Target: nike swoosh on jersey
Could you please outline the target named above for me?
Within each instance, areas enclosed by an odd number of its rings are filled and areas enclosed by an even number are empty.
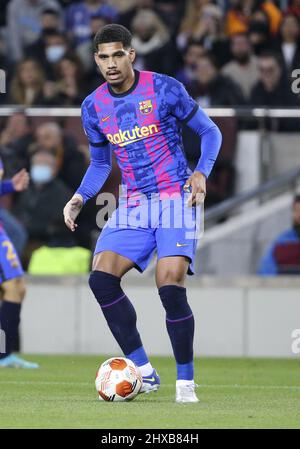
[[[101,121],[103,122],[107,121],[110,117],[110,115],[107,116],[102,118]]]
[[[188,246],[188,244],[181,244],[177,242],[176,245],[176,247]]]

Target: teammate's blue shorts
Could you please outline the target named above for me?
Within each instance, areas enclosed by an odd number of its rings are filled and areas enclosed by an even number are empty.
[[[201,206],[193,207],[187,207],[186,201],[188,196],[184,195],[174,200],[150,199],[142,200],[139,205],[129,205],[124,201],[120,200],[119,205],[105,225],[98,239],[94,254],[104,251],[113,251],[133,261],[137,270],[143,273],[156,249],[157,253],[157,259],[170,256],[186,256],[189,260],[188,274],[194,274],[194,261],[198,237],[200,230],[200,220]]]
[[[4,282],[18,277],[22,277],[24,274],[21,263],[15,249],[13,244],[3,229],[0,229],[0,285]]]

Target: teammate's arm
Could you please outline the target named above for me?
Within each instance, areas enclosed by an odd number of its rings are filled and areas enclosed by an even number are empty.
[[[9,180],[0,181],[0,196],[10,193],[16,192],[20,192],[27,189],[29,182],[29,175],[25,168],[23,169],[18,172]],[[1,168],[0,169],[2,172],[3,176],[3,172]]]
[[[203,201],[206,194],[206,180],[210,173],[219,152],[222,140],[221,132],[216,125],[188,94],[183,84],[171,77],[167,77],[167,89],[166,100],[169,105],[171,114],[175,116],[180,121],[184,123],[200,136],[201,140],[201,145],[200,149],[201,155],[194,172],[186,182],[185,188],[191,187],[191,194],[188,200],[188,205],[193,205]]]
[[[82,121],[85,132],[89,140],[90,158],[90,163],[79,187],[71,199],[66,205],[63,212],[66,226],[72,231],[75,231],[77,225],[75,222],[83,206],[87,200],[95,196],[99,191],[108,177],[111,171],[111,149],[109,144],[97,128],[94,122],[98,120],[94,115],[94,111],[92,107],[88,107],[84,101],[82,108]]]

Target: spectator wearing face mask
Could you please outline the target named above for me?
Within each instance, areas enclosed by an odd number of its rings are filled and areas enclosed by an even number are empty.
[[[262,259],[260,265],[258,272],[261,275],[266,276],[283,275],[281,274],[290,275],[300,275],[300,195],[296,195],[293,202],[292,211],[292,227],[281,234],[276,238],[267,250]]]
[[[231,37],[231,46],[232,60],[222,68],[222,74],[226,75],[240,87],[246,100],[249,99],[253,86],[257,83],[259,76],[257,58],[253,55],[251,46],[248,35],[245,33],[243,34],[237,34]]]
[[[85,158],[82,152],[78,150],[76,143],[72,137],[64,134],[60,126],[55,122],[45,122],[37,127],[35,131],[35,144],[30,148],[33,153],[37,150],[40,149],[53,153],[56,161],[56,170],[57,175],[70,189],[75,190],[80,183],[85,172],[86,166]]]
[[[47,75],[47,80],[55,80],[55,65],[66,55],[64,54],[70,53],[70,45],[66,36],[60,31],[56,29],[51,28],[44,30],[42,35],[38,42],[26,48],[25,51],[27,57],[32,58],[39,62],[43,66],[45,74]],[[46,92],[51,84],[47,83],[46,82]]]
[[[68,232],[66,234],[62,214],[62,210],[66,201],[70,198],[71,192],[68,188],[57,176],[55,156],[49,152],[43,151],[39,151],[33,155],[31,162],[31,167],[30,172],[31,182],[27,191],[21,193],[14,208],[14,212],[17,217],[25,227],[27,231],[30,243],[32,249],[45,244],[49,246],[61,246],[70,243]]]

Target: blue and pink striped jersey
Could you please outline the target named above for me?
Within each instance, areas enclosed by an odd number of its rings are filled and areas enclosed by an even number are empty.
[[[182,193],[182,188],[186,180],[192,173],[188,167],[183,148],[180,123],[184,122],[202,137],[201,156],[197,169],[208,176],[219,151],[221,140],[220,132],[214,123],[189,95],[182,84],[170,76],[146,71],[135,71],[135,82],[129,90],[122,94],[116,94],[108,84],[104,83],[87,97],[82,104],[82,119],[84,129],[88,137],[91,149],[92,163],[103,156],[103,162],[109,165],[109,156],[104,152],[113,151],[121,171],[122,177],[122,184],[126,185],[128,195],[133,195],[138,192],[148,195],[152,193],[166,194]],[[81,194],[85,200],[97,193],[97,189],[88,189],[88,185],[95,174],[88,170],[82,183],[77,192]],[[98,185],[98,191],[102,187]]]

